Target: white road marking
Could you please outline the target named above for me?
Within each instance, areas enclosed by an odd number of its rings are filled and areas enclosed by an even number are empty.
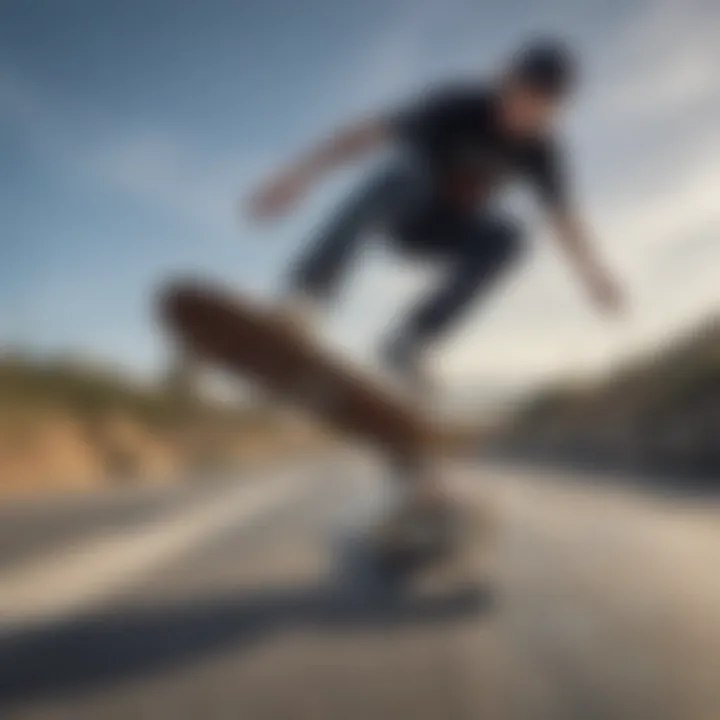
[[[0,631],[22,625],[64,617],[101,601],[217,534],[226,528],[250,522],[263,513],[291,500],[305,485],[294,471],[292,476],[275,477],[234,488],[190,511],[185,510],[129,534],[124,532],[86,541],[21,567],[0,574]]]

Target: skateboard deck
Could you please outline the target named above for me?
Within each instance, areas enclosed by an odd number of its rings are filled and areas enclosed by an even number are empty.
[[[251,379],[285,400],[304,409],[335,428],[389,450],[401,458],[414,458],[427,451],[437,438],[430,422],[407,401],[384,388],[370,377],[328,352],[306,335],[294,329],[274,311],[253,300],[198,281],[175,281],[161,294],[161,314],[163,322],[178,339],[201,359]]]

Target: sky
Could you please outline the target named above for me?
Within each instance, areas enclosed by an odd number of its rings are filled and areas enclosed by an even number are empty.
[[[288,263],[355,180],[355,170],[332,176],[292,216],[270,226],[255,226],[237,212],[237,201],[274,170],[340,124],[410,98],[426,85],[462,73],[491,73],[520,42],[536,34],[561,35],[578,45],[586,80],[565,125],[579,200],[601,251],[629,289],[630,313],[612,322],[593,311],[532,204],[519,200],[528,234],[529,252],[491,297],[482,302],[435,353],[441,377],[449,387],[516,388],[556,378],[601,372],[624,357],[644,351],[718,309],[720,298],[720,4],[713,0],[501,0],[141,0],[1,0],[0,11],[0,348],[21,346],[38,353],[71,353],[150,374],[163,365],[164,341],[153,320],[153,298],[162,279],[177,272],[198,274],[265,297],[276,291]],[[431,279],[428,269],[409,266],[374,243],[327,323],[327,340],[342,350],[368,359],[380,338]]]

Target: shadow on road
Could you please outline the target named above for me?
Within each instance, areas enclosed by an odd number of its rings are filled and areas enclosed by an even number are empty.
[[[199,598],[181,603],[94,614],[50,626],[0,635],[0,705],[86,691],[104,685],[144,676],[195,661],[210,654],[224,651],[247,652],[259,643],[288,628],[322,632],[354,631],[376,626],[421,623],[448,623],[487,611],[492,607],[492,597],[486,589],[473,583],[431,596],[395,590],[386,585],[374,585],[363,580],[353,569],[354,583],[348,575],[327,583],[252,591],[210,598]]]

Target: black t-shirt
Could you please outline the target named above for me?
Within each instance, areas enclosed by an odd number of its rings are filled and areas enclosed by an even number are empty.
[[[495,191],[505,180],[519,176],[531,182],[545,206],[559,208],[567,203],[567,190],[556,145],[552,137],[514,138],[503,132],[498,121],[497,100],[492,91],[482,86],[466,86],[437,92],[410,107],[392,115],[391,123],[395,137],[418,153],[429,165],[437,192],[447,199],[460,205],[475,204]]]

